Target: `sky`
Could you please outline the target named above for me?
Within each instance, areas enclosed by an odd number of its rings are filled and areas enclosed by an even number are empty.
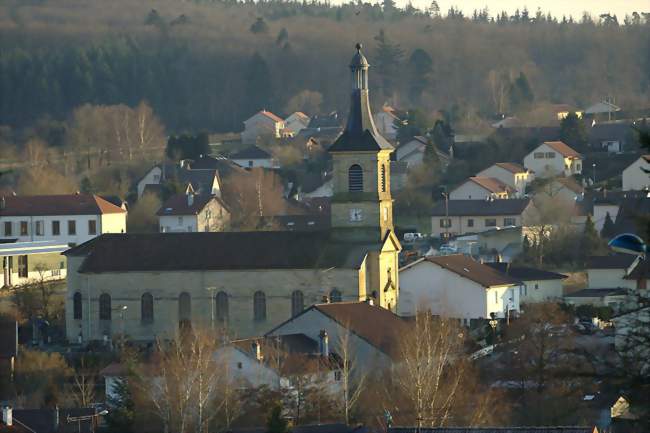
[[[571,15],[575,17],[581,17],[583,12],[588,11],[593,17],[605,13],[616,14],[621,23],[626,14],[630,14],[634,11],[641,12],[650,12],[650,0],[523,0],[437,0],[443,15],[452,6],[462,9],[465,14],[471,14],[474,9],[482,9],[487,6],[491,16],[505,9],[509,14],[517,8],[521,9],[525,6],[532,12],[536,11],[539,6],[545,13],[550,11],[553,16]],[[431,0],[412,0],[413,5],[421,8],[429,5]],[[398,4],[406,3],[406,0],[397,0]]]

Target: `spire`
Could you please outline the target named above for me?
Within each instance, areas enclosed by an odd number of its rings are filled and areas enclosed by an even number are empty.
[[[346,127],[343,133],[331,147],[329,151],[367,151],[387,149],[392,149],[391,145],[380,135],[375,126],[369,102],[368,75],[369,63],[361,51],[362,45],[357,42],[355,53],[350,63],[352,85],[350,109]]]

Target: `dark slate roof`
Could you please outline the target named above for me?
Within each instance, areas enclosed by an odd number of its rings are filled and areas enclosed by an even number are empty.
[[[627,269],[636,260],[635,256],[628,254],[615,254],[617,255],[599,256],[592,256],[588,258],[586,269]]]
[[[319,349],[319,343],[311,338],[301,333],[296,334],[289,334],[277,336],[254,337],[232,341],[232,344],[244,352],[248,353],[252,353],[252,346],[254,342],[262,345],[262,350],[264,353],[264,348],[273,348],[280,349],[284,352],[289,353],[301,353],[310,354],[317,353]]]
[[[84,273],[146,271],[277,269],[307,269],[336,267],[354,269],[359,267],[368,251],[378,251],[382,246],[378,243],[338,243],[330,240],[328,232],[267,231],[269,232],[171,233],[125,234],[104,234],[65,252],[65,256],[86,256],[79,270]]]
[[[587,288],[574,292],[564,295],[564,297],[574,298],[591,297],[598,297],[611,296],[626,295],[628,292],[628,290],[623,288]]]
[[[338,423],[336,424],[301,425],[290,428],[293,433],[368,433],[372,430],[364,426],[348,426]],[[228,430],[224,433],[267,433],[267,429],[263,427],[257,427],[255,428],[241,428]]]
[[[428,428],[406,427],[395,427],[388,430],[389,433],[596,433],[595,427],[563,426],[546,426],[542,427],[446,427]]]
[[[549,280],[564,279],[568,277],[566,275],[530,267],[522,266],[513,266],[509,263],[502,262],[498,263],[484,263],[494,269],[517,280],[523,281],[540,280]]]
[[[520,215],[527,207],[530,203],[530,199],[527,198],[523,199],[499,199],[490,201],[482,200],[448,200],[448,216],[486,216],[509,215]],[[446,216],[446,210],[445,201],[441,201],[435,205],[432,211],[432,216]]]
[[[334,111],[324,115],[316,115],[312,116],[308,125],[308,129],[327,128],[338,128],[342,127],[340,118],[338,112]]]
[[[222,177],[227,177],[234,172],[239,173],[245,173],[246,171],[239,166],[225,157],[220,157],[216,158],[210,156],[202,155],[197,159],[189,162],[189,166],[190,170],[217,170],[221,178]]]
[[[520,281],[512,277],[502,273],[490,267],[478,262],[470,257],[460,254],[455,255],[441,256],[429,256],[424,259],[481,285],[485,287],[520,284]]]
[[[172,196],[162,204],[161,208],[157,212],[157,216],[184,215],[198,215],[210,201],[215,200],[224,208],[228,209],[224,202],[219,198],[213,195],[207,194],[202,194],[194,195],[193,203],[189,206],[187,194],[183,193],[179,193]]]
[[[621,143],[625,143],[627,139],[633,132],[632,126],[628,123],[622,123],[598,123],[587,130],[588,139],[591,144],[599,144],[603,141],[620,141]]]
[[[650,198],[641,196],[636,198],[628,198],[621,201],[620,209],[615,221],[615,233],[631,233],[636,234],[642,237],[645,237],[647,224],[647,216],[650,215]]]
[[[230,156],[231,159],[267,159],[271,158],[271,154],[260,148],[256,146],[251,146],[241,150],[235,153]]]
[[[217,170],[180,170],[176,175],[177,181],[185,188],[187,184],[191,184],[194,191],[198,193],[209,194],[211,193],[215,178],[218,176]]]
[[[96,195],[86,194],[68,194],[66,195],[32,195],[34,196],[11,195],[0,197],[0,201],[4,200],[4,207],[0,206],[0,216],[42,216],[65,215],[96,215],[114,213],[123,213],[126,211]]]
[[[625,279],[634,280],[646,279],[650,279],[650,259],[646,259],[638,261],[638,263],[630,273],[630,274],[624,277]]]

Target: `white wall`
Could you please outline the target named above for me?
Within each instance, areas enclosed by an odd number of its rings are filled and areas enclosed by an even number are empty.
[[[220,365],[227,364],[230,371],[231,376],[238,385],[248,387],[257,387],[265,385],[274,390],[280,389],[280,376],[275,371],[247,355],[238,349],[231,346],[227,346],[218,349],[215,353],[215,358]]]
[[[244,122],[244,130],[241,134],[241,139],[243,144],[255,144],[258,137],[265,135],[269,135],[279,139],[280,134],[280,130],[284,128],[284,122],[277,122],[261,113],[258,113],[253,116]]]
[[[159,216],[159,222],[160,232],[197,232],[198,230],[197,215],[174,215],[172,216]]]
[[[394,124],[395,118],[388,113],[382,111],[374,114],[374,121],[377,128],[381,135],[388,139],[395,139],[397,135],[397,129]]]
[[[464,200],[468,199],[475,200],[484,200],[487,198],[492,196],[492,193],[471,180],[468,180],[450,192],[449,197],[450,200]]]
[[[503,227],[507,225],[522,226],[522,219],[521,215],[498,215],[496,216],[450,216],[451,226],[447,229],[440,226],[440,221],[445,219],[445,216],[432,216],[432,235],[438,237],[448,231],[451,234],[455,234],[460,235],[468,233],[478,233],[496,228],[493,226],[486,226],[486,220],[496,219],[496,227]],[[510,218],[514,219],[514,224],[506,224],[505,218]]]
[[[593,222],[597,231],[601,231],[603,227],[606,217],[607,213],[609,213],[613,223],[615,222],[619,209],[619,205],[607,204],[594,204],[593,217]]]
[[[259,167],[272,169],[279,168],[275,160],[271,158],[256,158],[254,159],[232,159],[233,162],[240,166],[244,168],[255,168]]]
[[[424,149],[424,145],[417,140],[412,140],[396,149],[396,161],[406,161],[410,169],[422,163],[423,159]]]
[[[160,184],[162,174],[162,170],[159,166],[155,166],[138,182],[137,189],[138,197],[141,197],[144,192],[146,185],[151,185],[151,184],[155,185]]]
[[[650,164],[645,161],[643,157],[641,157],[622,171],[622,187],[624,191],[633,190],[642,190],[650,187],[650,174],[643,171],[642,168],[650,171]]]
[[[504,317],[504,311],[509,299],[513,298],[512,305],[517,311],[519,307],[519,287],[512,287],[502,286],[486,288],[475,282],[430,262],[425,259],[415,264],[400,270],[400,294],[397,311],[400,316],[412,316],[420,309],[430,309],[434,315],[444,315],[455,318],[467,319],[488,318],[493,311],[498,317]]]
[[[563,297],[563,285],[561,279],[556,279],[552,280],[530,280],[524,281],[524,287],[522,287],[522,291],[521,302],[542,302],[559,299]]]
[[[533,176],[527,172],[513,173],[510,171],[498,166],[495,164],[480,172],[475,176],[480,177],[490,177],[495,178],[517,190],[517,196],[521,197],[524,195],[527,184],[531,181]]]
[[[625,288],[636,289],[636,280],[626,280],[622,278],[626,275],[626,270],[622,269],[587,269],[588,277],[588,287],[597,289],[608,288]]]
[[[562,175],[569,176],[573,174],[578,174],[582,172],[582,160],[578,159],[574,160],[570,158],[564,158],[558,151],[543,143],[530,153],[524,159],[524,166],[535,173],[535,177],[544,178]]]

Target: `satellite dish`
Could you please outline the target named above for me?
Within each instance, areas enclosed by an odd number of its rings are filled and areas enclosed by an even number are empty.
[[[608,244],[611,249],[617,252],[626,254],[639,255],[644,255],[646,252],[646,245],[644,241],[638,236],[630,233],[626,233],[617,236],[612,239]]]

